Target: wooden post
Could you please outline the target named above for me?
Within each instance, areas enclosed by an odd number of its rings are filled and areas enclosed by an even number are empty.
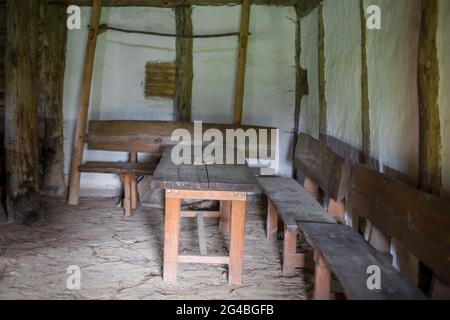
[[[269,240],[273,241],[277,240],[278,224],[278,214],[273,204],[269,199],[268,202],[268,206],[266,234],[267,240]]]
[[[132,203],[131,202],[131,186],[130,175],[126,174],[122,176],[123,187],[124,191],[123,189],[124,194],[122,204],[126,218],[131,216]]]
[[[136,176],[132,175],[130,177],[131,197],[131,207],[132,209],[136,209],[138,204],[138,190],[137,185]],[[137,163],[138,159],[137,153],[135,152],[129,154],[129,162],[132,163]]]
[[[182,121],[191,121],[192,97],[193,64],[193,37],[176,37],[176,87],[175,106],[174,119]],[[192,9],[191,5],[186,7],[175,7],[176,23],[176,30],[178,35],[191,36],[193,35],[192,17]]]
[[[39,167],[37,102],[37,52],[39,9],[39,1],[31,0],[7,0],[6,5],[7,34],[5,68],[5,100],[6,104],[5,115],[5,138],[7,185],[7,209],[9,221],[13,223],[24,224],[30,224],[39,219]]]
[[[295,257],[297,248],[297,234],[289,232],[285,226],[284,230],[283,251],[283,275],[287,277],[291,277],[295,276],[296,272],[295,264],[291,260]]]
[[[249,27],[251,0],[243,0],[242,9],[240,32],[240,38],[239,53],[237,70],[236,81],[235,99],[234,110],[234,123],[240,125],[242,121],[243,107],[244,93],[245,75],[246,67],[247,51],[248,37]]]
[[[179,241],[180,220],[181,200],[180,198],[170,198],[170,194],[166,190],[165,211],[164,242],[164,257],[163,276],[163,280],[167,282],[176,282],[177,276],[178,253]]]
[[[316,263],[315,270],[314,297],[315,300],[330,300],[331,292],[331,273],[329,268],[324,258],[321,253],[316,250],[314,255],[315,265]]]
[[[229,283],[230,285],[242,283],[243,264],[244,249],[245,217],[246,201],[232,201],[231,210],[232,210],[231,217],[231,231],[230,238],[229,261]]]
[[[68,202],[71,205],[77,205],[79,199],[80,177],[80,173],[78,168],[82,163],[83,154],[87,123],[89,102],[90,98],[95,52],[102,4],[101,0],[93,0],[91,21],[84,67],[81,92],[80,107],[72,155]]]

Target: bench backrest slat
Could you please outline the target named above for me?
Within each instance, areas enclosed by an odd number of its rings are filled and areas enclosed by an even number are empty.
[[[174,130],[179,129],[187,129],[193,137],[194,128],[193,123],[176,121],[139,121],[119,120],[117,121],[90,121],[89,125],[87,142],[89,149],[96,150],[112,151],[161,153],[166,146],[172,145],[171,136]],[[226,129],[235,129],[240,128],[245,131],[250,128],[255,129],[274,129],[269,127],[249,126],[242,126],[218,124],[203,124],[203,133],[210,128],[215,128],[223,132],[225,144],[225,133]],[[271,144],[271,135],[268,133],[267,146],[268,152],[271,152],[270,148]]]
[[[401,182],[392,179],[376,171],[368,169],[359,164],[352,168],[352,175],[348,200],[348,208],[352,213],[367,219],[388,236],[394,238],[413,253],[433,270],[443,280],[450,284],[450,205],[440,199],[420,191]]]
[[[295,168],[300,171],[306,176],[311,179],[324,191],[337,202],[345,198],[348,192],[348,185],[350,177],[350,164],[335,153],[323,143],[308,135],[302,133],[299,136],[295,151],[294,162]]]

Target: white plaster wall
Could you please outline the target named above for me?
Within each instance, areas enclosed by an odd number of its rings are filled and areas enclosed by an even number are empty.
[[[420,1],[414,0],[371,0],[365,2],[366,7],[370,4],[379,5],[382,11],[382,30],[367,30],[367,44],[371,137],[372,156],[380,160],[382,164],[407,174],[411,179],[417,179],[418,173],[418,109],[417,76],[418,39],[420,18]]]
[[[441,123],[442,151],[442,196],[450,200],[450,86],[450,35],[450,1],[446,0],[439,0],[439,10],[438,25],[437,42],[440,79],[439,98],[438,98]]]
[[[243,120],[243,124],[274,126],[280,128],[280,165],[278,175],[292,175],[292,164],[291,166],[295,91],[295,23],[296,15],[294,7],[252,6],[250,21],[250,36],[248,45]],[[233,118],[233,110],[238,39],[234,37],[217,39],[194,39],[194,48],[193,113],[193,120],[201,120],[211,122],[231,123]],[[224,7],[193,7],[193,26],[195,34],[206,33],[238,31],[241,11],[240,6]]]
[[[303,96],[301,103],[300,125],[299,123],[300,131],[308,134],[318,139],[319,137],[319,114],[320,110],[319,105],[319,89],[318,66],[318,9],[314,9],[308,16],[301,19],[301,43],[300,66],[307,71],[307,76],[309,91],[308,95]]]
[[[343,1],[327,0],[323,4],[325,39],[325,91],[327,103],[327,134],[337,138],[358,148],[361,146],[361,37],[359,0],[347,0]]]
[[[175,61],[175,39],[171,38],[121,33],[113,31],[109,31],[100,35],[98,39],[95,61],[89,118],[95,120],[110,120],[119,119],[142,120],[171,120],[173,111],[173,100],[158,98],[146,99],[144,95],[145,64],[149,61]],[[65,173],[68,177],[76,121],[78,114],[80,98],[81,82],[91,9],[82,7],[82,30],[68,31],[67,54],[64,88],[64,129]],[[173,10],[169,9],[126,7],[128,8],[102,8],[101,23],[106,23],[115,27],[138,30],[148,30],[171,33],[175,33],[175,20]],[[111,194],[115,194],[120,186],[119,180],[115,175],[95,174],[82,174],[81,185],[81,195],[96,195],[92,192],[99,189],[109,190]],[[120,161],[128,159],[125,153],[90,151],[85,150],[84,160]]]

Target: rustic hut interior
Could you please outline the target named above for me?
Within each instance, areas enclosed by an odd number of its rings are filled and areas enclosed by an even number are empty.
[[[399,300],[450,299],[450,0],[4,0],[0,0],[0,134],[3,141],[0,151],[0,299],[136,299],[343,300]]]

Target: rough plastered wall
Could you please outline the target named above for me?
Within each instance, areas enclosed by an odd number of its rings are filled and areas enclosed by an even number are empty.
[[[367,30],[367,55],[371,133],[371,155],[380,160],[381,167],[386,166],[404,173],[413,181],[417,181],[418,171],[418,103],[417,80],[418,41],[420,17],[420,1],[414,0],[372,0],[364,2],[366,6],[374,4],[380,6],[382,13],[382,30]]]
[[[119,119],[142,120],[171,120],[173,111],[173,100],[157,98],[151,99],[145,99],[144,92],[145,66],[147,61],[175,61],[175,39],[172,38],[120,33],[111,31],[99,35],[96,52],[89,118],[93,120],[108,120]],[[90,8],[82,8],[82,29],[68,32],[67,54],[64,89],[64,125],[65,175],[69,174],[74,132],[79,109],[81,82],[90,16]],[[102,8],[101,23],[106,23],[112,26],[128,29],[149,30],[171,33],[175,33],[175,20],[173,10],[169,9],[126,7],[128,8]],[[95,191],[101,189],[102,194],[109,190],[109,194],[114,194],[119,190],[120,184],[119,179],[115,175],[95,174],[82,174],[81,183],[81,195],[95,195]],[[95,160],[112,161],[127,160],[127,154],[114,152],[85,151],[84,160]]]
[[[340,1],[328,0],[323,3],[323,10],[325,38],[325,92],[327,104],[327,134],[356,147],[361,148],[361,37],[359,0],[350,0]]]
[[[450,19],[450,1],[446,0],[439,0],[439,15],[438,20],[437,43],[439,64],[440,80],[439,96],[438,100],[441,123],[442,150],[441,154],[442,158],[442,196],[449,200],[450,200],[450,91],[449,87],[450,81]]]
[[[300,66],[307,71],[308,89],[308,95],[303,96],[301,103],[300,125],[299,123],[300,131],[308,134],[318,139],[319,137],[319,88],[318,65],[318,9],[315,9],[307,16],[301,19],[301,36],[301,43]]]
[[[295,83],[295,25],[296,13],[294,7],[251,6],[250,35],[248,46],[243,120],[243,124],[272,126],[280,128],[280,159],[279,174],[290,176],[292,172],[291,157],[294,121]],[[200,120],[212,122],[227,123],[232,123],[234,98],[236,65],[238,43],[237,37],[216,39],[194,39],[194,68],[192,114],[193,120]],[[240,6],[206,7],[198,7],[193,8],[193,29],[196,34],[205,33],[238,31],[241,11]]]

